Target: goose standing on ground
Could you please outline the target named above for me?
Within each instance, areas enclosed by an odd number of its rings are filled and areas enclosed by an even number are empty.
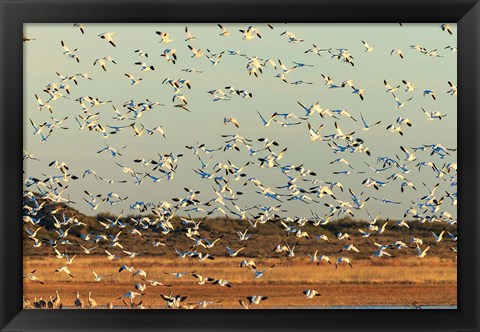
[[[76,293],[76,298],[74,302],[75,307],[81,309],[85,308],[84,307],[84,303],[80,296],[79,292],[78,291],[74,292]]]
[[[59,307],[61,299],[60,298],[59,292],[57,288],[55,291],[55,299],[54,297],[52,301],[54,308],[55,308]]]
[[[90,309],[95,309],[93,308],[97,307],[97,302],[92,298],[91,297],[91,291],[89,291],[88,296],[88,301]]]

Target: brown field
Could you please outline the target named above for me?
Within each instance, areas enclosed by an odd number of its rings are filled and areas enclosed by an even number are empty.
[[[254,308],[325,306],[392,305],[409,305],[415,301],[421,305],[457,305],[457,266],[455,258],[428,257],[421,259],[414,257],[406,257],[390,259],[353,260],[354,268],[342,265],[336,271],[335,266],[323,263],[319,266],[309,262],[306,257],[255,259],[258,270],[276,264],[275,268],[269,271],[261,279],[255,279],[253,273],[246,268],[239,268],[239,262],[245,257],[227,258],[219,257],[213,261],[200,262],[189,259],[175,259],[154,256],[110,261],[103,256],[92,255],[88,257],[82,256],[76,257],[70,268],[75,278],[70,277],[64,273],[55,273],[54,269],[64,264],[55,257],[26,256],[24,260],[24,271],[36,270],[35,275],[41,280],[45,280],[45,286],[25,279],[24,284],[24,296],[30,299],[42,297],[46,299],[58,289],[64,306],[72,306],[75,298],[74,292],[78,290],[85,301],[89,290],[101,308],[111,300],[115,306],[124,306],[123,301],[116,298],[129,291],[135,291],[134,286],[137,282],[144,283],[139,277],[125,271],[118,273],[118,269],[121,265],[126,264],[145,270],[149,279],[158,280],[173,287],[147,285],[145,295],[141,297],[144,306],[154,308],[162,308],[166,305],[159,295],[170,293],[188,295],[186,303],[201,301],[223,301],[209,308],[241,308],[237,301],[249,295],[264,295],[270,298]],[[226,279],[232,284],[231,288],[208,284],[199,286],[190,274],[178,279],[162,272],[194,271],[203,276]],[[316,289],[322,296],[308,300],[301,292],[306,289]],[[89,265],[100,275],[114,275],[99,282],[95,282]]]

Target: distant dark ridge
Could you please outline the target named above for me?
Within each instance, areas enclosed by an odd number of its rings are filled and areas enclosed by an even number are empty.
[[[444,223],[421,223],[417,221],[406,221],[411,228],[401,227],[391,228],[397,221],[390,221],[383,234],[379,235],[375,232],[369,237],[362,237],[358,228],[367,231],[368,222],[349,218],[336,219],[323,226],[317,226],[307,223],[301,227],[293,223],[288,224],[309,234],[309,238],[299,238],[292,234],[288,235],[280,220],[269,221],[264,224],[258,224],[256,228],[252,228],[247,220],[221,218],[207,218],[200,224],[199,231],[201,236],[208,239],[222,238],[211,250],[197,246],[196,251],[209,252],[215,256],[226,256],[225,245],[238,249],[246,244],[247,248],[237,256],[266,257],[284,257],[286,253],[274,253],[273,248],[278,244],[288,243],[292,245],[299,241],[296,253],[298,257],[306,257],[304,251],[312,252],[318,249],[320,254],[339,256],[338,252],[349,240],[336,240],[335,235],[339,232],[348,233],[360,253],[347,252],[348,256],[354,259],[368,258],[375,250],[374,242],[387,245],[400,240],[408,244],[411,237],[423,238],[425,247],[433,241],[432,231],[438,234],[444,229],[456,235],[457,226]],[[115,236],[121,230],[120,242],[126,250],[163,256],[177,256],[171,246],[187,252],[195,242],[184,235],[190,226],[182,225],[178,215],[171,219],[175,231],[165,235],[156,226],[150,226],[146,229],[134,225],[130,218],[139,219],[145,216],[155,221],[156,215],[125,215],[118,220],[127,225],[123,228],[116,226],[106,229],[99,223],[107,219],[114,220],[119,216],[108,213],[99,213],[94,216],[88,216],[65,204],[46,204],[33,218],[43,218],[38,224],[44,228],[38,232],[37,239],[55,241],[58,237],[53,226],[55,222],[51,212],[61,208],[55,215],[59,221],[63,221],[63,214],[68,218],[73,216],[86,226],[72,226],[66,239],[75,245],[56,245],[60,252],[66,251],[70,254],[85,254],[79,244],[88,248],[99,245],[92,253],[104,255],[105,247],[109,252],[124,256],[121,248],[112,248],[107,241],[101,240],[97,244],[82,239],[81,234],[93,233],[92,238],[100,234]],[[24,255],[54,255],[54,250],[50,244],[44,242],[40,248],[33,247],[34,241],[28,238],[28,233],[24,232]],[[453,258],[457,255],[450,248],[455,247],[457,243],[445,237],[438,245],[433,244],[428,255]],[[387,250],[395,256],[416,256],[416,249],[405,248],[401,250]],[[239,241],[236,231],[244,232],[247,227],[253,235],[249,241]],[[315,240],[316,235],[326,234],[331,244]],[[159,241],[167,245],[155,247],[150,244],[154,241]],[[128,233],[134,228],[138,229],[143,236]],[[386,220],[378,220],[376,224],[380,229]],[[25,227],[33,230],[37,227],[25,222]],[[202,218],[194,218],[197,222]]]

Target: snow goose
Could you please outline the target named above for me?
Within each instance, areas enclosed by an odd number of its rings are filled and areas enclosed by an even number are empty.
[[[185,42],[187,42],[196,38],[195,36],[192,36],[187,26],[185,26],[185,31],[186,37]]]
[[[315,290],[311,289],[307,289],[302,292],[306,297],[306,298],[311,299],[315,297],[316,296],[321,296],[321,294]]]
[[[226,29],[223,25],[219,24],[216,25],[221,29],[221,33],[218,35],[226,37],[232,34],[231,33],[231,32]]]
[[[116,33],[108,32],[106,33],[104,33],[97,35],[101,38],[109,42],[112,46],[116,47],[115,43],[113,39],[113,37],[115,34]]]
[[[170,43],[174,41],[174,39],[170,39],[170,35],[168,33],[164,33],[159,31],[156,31],[156,34],[160,36],[162,40],[161,39],[160,43]]]
[[[335,265],[336,269],[338,268],[338,264],[343,263],[347,263],[352,269],[353,267],[353,266],[350,260],[351,259],[349,259],[345,257],[339,257],[336,262]]]
[[[363,44],[365,48],[365,52],[371,52],[373,51],[375,46],[374,45],[370,45],[366,42],[362,40],[362,44]]]

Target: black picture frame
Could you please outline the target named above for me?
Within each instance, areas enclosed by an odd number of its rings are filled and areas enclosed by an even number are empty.
[[[341,0],[333,1],[295,1],[275,0],[269,1],[233,0],[121,1],[91,0],[61,1],[57,0],[0,0],[1,47],[0,134],[1,139],[0,160],[0,265],[0,331],[52,331],[69,330],[73,331],[102,330],[215,331],[226,330],[272,331],[331,330],[354,331],[479,331],[479,229],[479,124],[480,5],[478,0],[368,1]],[[87,22],[163,22],[218,22],[286,22],[299,23],[346,22],[350,23],[365,22],[375,23],[396,22],[414,23],[433,22],[458,22],[458,151],[459,175],[458,232],[461,236],[458,246],[458,310],[195,310],[191,311],[141,310],[22,310],[22,232],[21,221],[22,205],[23,83],[23,47],[21,39],[23,23]]]

